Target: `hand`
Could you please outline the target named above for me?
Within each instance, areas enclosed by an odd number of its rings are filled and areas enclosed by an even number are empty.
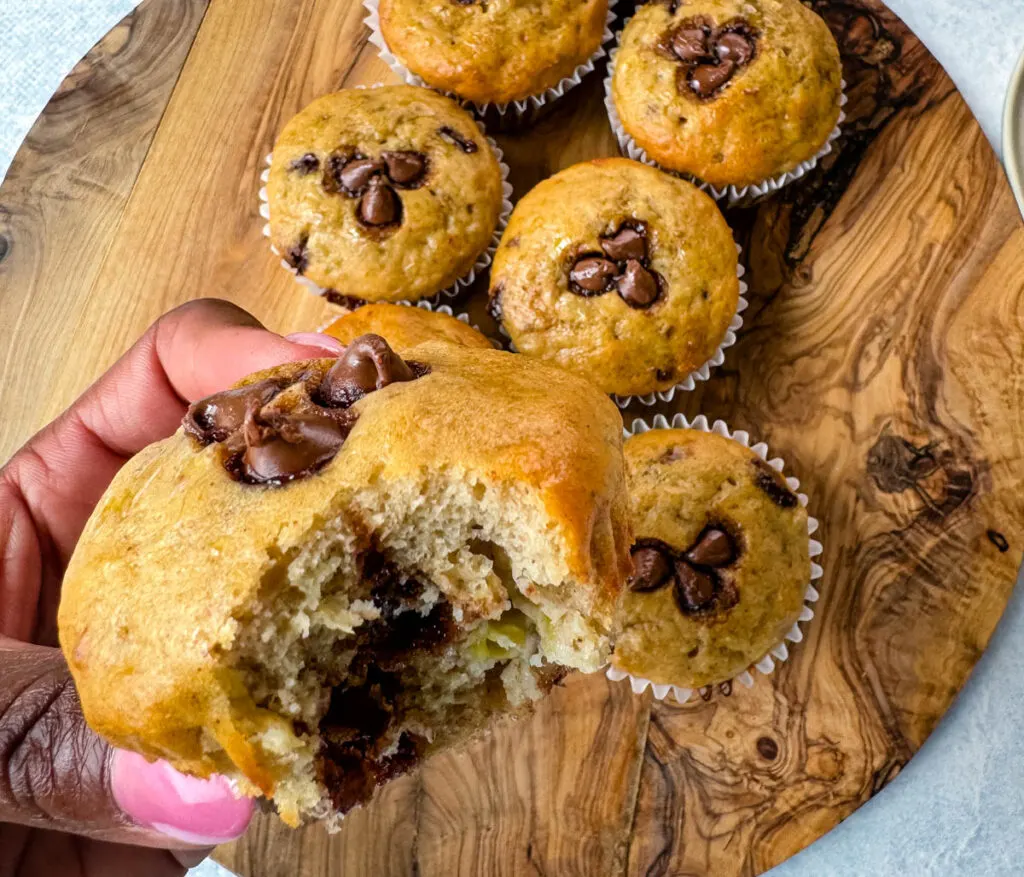
[[[221,776],[205,781],[180,775],[164,762],[150,763],[136,754],[112,749],[87,728],[69,672],[56,643],[56,611],[63,572],[87,517],[118,469],[133,453],[176,431],[188,402],[225,388],[248,373],[287,361],[338,355],[343,345],[328,336],[307,334],[283,338],[264,329],[252,316],[225,301],[203,300],[189,303],[164,316],[68,410],[29,441],[0,472],[0,877],[85,877],[91,875],[175,877],[205,856],[211,846],[242,834],[252,814],[252,801],[236,797]]]

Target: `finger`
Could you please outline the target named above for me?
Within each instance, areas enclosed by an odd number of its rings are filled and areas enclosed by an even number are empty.
[[[209,847],[238,837],[245,829],[253,812],[253,801],[236,796],[225,779],[200,780],[179,774],[163,762],[150,763],[136,754],[112,749],[87,727],[68,669],[59,650],[0,641],[0,774],[6,781],[0,784],[0,821],[25,825],[35,829],[67,832],[105,841],[160,847]]]

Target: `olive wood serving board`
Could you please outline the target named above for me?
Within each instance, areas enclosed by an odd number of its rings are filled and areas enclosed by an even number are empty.
[[[768,442],[802,481],[824,542],[822,596],[806,638],[774,676],[684,705],[654,702],[600,676],[571,679],[526,721],[504,728],[462,752],[431,759],[417,775],[397,780],[330,837],[318,825],[291,832],[270,816],[259,816],[245,837],[215,855],[243,876],[434,875],[756,875],[792,855],[844,819],[896,776],[944,714],[989,640],[1014,583],[1024,542],[1024,234],[1004,172],[954,85],[912,33],[877,0],[814,0],[841,43],[849,104],[839,147],[811,175],[756,208],[727,212],[747,262],[750,305],[738,343],[708,383],[652,410],[635,405],[625,416],[703,412]],[[167,308],[208,294],[236,301],[278,331],[308,330],[324,323],[333,308],[300,289],[268,251],[256,204],[264,158],[285,121],[312,98],[339,87],[394,80],[368,41],[361,6],[350,0],[146,0],[76,66],[32,129],[0,190],[0,323],[4,368],[0,399],[0,460],[67,404]],[[603,112],[601,75],[596,73],[526,133],[501,137],[517,195],[571,162],[618,152]],[[471,307],[483,325],[482,282]]]

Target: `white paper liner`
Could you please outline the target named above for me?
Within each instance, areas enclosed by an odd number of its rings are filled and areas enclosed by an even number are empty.
[[[495,153],[501,172],[502,202],[498,220],[489,245],[479,256],[467,274],[457,280],[450,286],[420,301],[440,300],[444,298],[453,299],[459,296],[463,289],[474,282],[478,273],[487,269],[491,263],[512,210],[512,185],[508,182],[509,168],[505,162],[503,152],[493,139],[485,134],[481,125],[480,130]],[[260,178],[263,184],[259,190],[259,214],[266,222],[262,229],[263,236],[270,239],[270,210],[266,187],[273,153],[269,153],[265,160],[267,165]],[[312,293],[321,297],[328,291],[302,275],[282,258],[281,265],[291,273],[299,283]],[[402,300],[388,303],[412,306],[413,301]],[[275,255],[280,256],[279,250],[271,242],[270,249]],[[338,290],[341,294],[360,298],[352,293]]]
[[[614,681],[629,680],[632,691],[639,696],[649,687],[656,700],[663,700],[671,693],[680,704],[686,703],[696,694],[737,682],[749,689],[754,683],[753,669],[764,675],[771,675],[777,663],[786,662],[789,654],[787,642],[800,643],[804,635],[799,625],[810,621],[815,615],[810,604],[817,602],[820,595],[813,583],[822,577],[823,569],[814,559],[822,554],[822,544],[812,537],[819,527],[819,521],[808,515],[807,530],[809,539],[810,575],[804,598],[804,605],[797,620],[779,643],[770,648],[758,661],[732,679],[699,689],[655,683],[648,679],[608,666],[605,676]],[[740,430],[733,431],[720,419],[710,425],[703,414],[690,421],[682,414],[677,413],[670,422],[664,415],[656,415],[649,424],[641,418],[634,419],[630,427],[623,429],[625,438],[655,429],[693,429],[731,439],[749,449],[779,473],[784,471],[784,461],[780,458],[769,459],[767,443],[762,442],[752,443],[748,432]],[[807,507],[808,497],[799,491],[800,482],[795,477],[786,477],[786,485],[797,495],[800,506]]]
[[[732,185],[721,188],[716,187],[690,174],[674,171],[664,168],[651,158],[624,129],[612,97],[612,81],[615,60],[622,31],[616,37],[617,45],[610,50],[607,73],[604,83],[605,95],[605,105],[611,126],[622,152],[630,158],[655,167],[693,183],[717,200],[725,200],[729,206],[748,204],[777,191],[786,185],[804,176],[818,164],[819,160],[832,151],[834,141],[841,135],[840,126],[846,118],[842,107],[846,105],[845,81],[841,79],[840,112],[835,126],[824,144],[815,155],[801,163],[791,170],[758,183],[740,187]]]
[[[586,62],[577,66],[571,75],[562,79],[559,83],[537,95],[533,95],[521,100],[505,103],[476,102],[465,100],[455,93],[439,90],[464,106],[471,107],[480,116],[496,115],[498,129],[503,130],[533,120],[544,105],[559,98],[579,84],[585,76],[594,70],[597,62],[607,54],[609,45],[614,37],[611,26],[615,19],[614,8],[616,0],[609,0],[609,6],[600,46]],[[379,0],[363,0],[363,5],[368,15],[363,21],[371,31],[369,42],[378,48],[380,57],[403,82],[417,86],[431,88],[423,79],[412,72],[391,52],[381,31],[379,15]]]
[[[487,336],[478,325],[471,323],[468,313],[461,313],[455,314],[450,306],[446,304],[438,304],[425,299],[414,303],[404,303],[408,305],[434,313],[439,313],[453,317],[474,329],[490,341],[493,346],[497,348],[501,346],[496,340]],[[322,333],[343,315],[336,314],[314,331]]]

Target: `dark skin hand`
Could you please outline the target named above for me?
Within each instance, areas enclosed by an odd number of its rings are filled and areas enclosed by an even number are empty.
[[[177,877],[207,854],[211,846],[242,834],[252,812],[251,801],[236,798],[223,778],[204,781],[182,776],[160,761],[152,765],[137,755],[112,749],[86,727],[75,688],[57,644],[56,615],[63,572],[90,512],[117,471],[134,452],[175,432],[189,402],[225,388],[248,373],[288,361],[338,355],[342,345],[326,336],[304,335],[288,340],[265,330],[252,316],[225,301],[203,300],[189,303],[164,316],[68,410],[37,434],[0,471],[0,877]]]

